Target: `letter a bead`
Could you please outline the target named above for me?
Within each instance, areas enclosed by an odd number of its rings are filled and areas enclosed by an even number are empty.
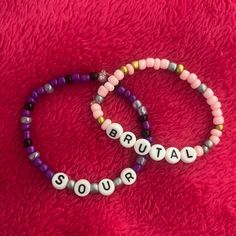
[[[167,162],[171,164],[175,164],[179,162],[181,158],[181,156],[180,152],[177,148],[171,147],[167,149],[166,148],[166,153],[165,158]]]

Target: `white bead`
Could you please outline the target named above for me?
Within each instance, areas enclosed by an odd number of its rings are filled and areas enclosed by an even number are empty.
[[[177,148],[171,147],[167,149],[166,148],[166,153],[165,158],[167,162],[171,164],[175,164],[179,162],[181,158],[181,154],[179,150]]]
[[[114,191],[115,190],[115,186],[112,180],[108,179],[104,179],[100,181],[98,185],[99,192],[103,195],[107,196],[112,194]]]
[[[133,184],[136,180],[137,176],[134,170],[130,168],[126,168],[121,172],[120,177],[122,181],[125,185],[129,185]]]
[[[106,130],[107,135],[112,139],[116,139],[120,138],[121,134],[122,136],[123,130],[123,129],[121,125],[117,123],[113,123],[109,125]]]
[[[53,177],[51,182],[52,182],[53,187],[59,190],[65,189],[69,180],[68,176],[65,174],[61,172],[56,173]]]
[[[148,140],[144,139],[138,139],[135,143],[134,148],[136,153],[140,155],[144,155],[148,154],[151,148],[150,142]]]
[[[197,157],[196,150],[195,152],[194,148],[190,147],[184,147],[181,151],[181,160],[185,163],[191,163],[195,161]]]
[[[133,147],[136,141],[136,136],[131,132],[126,132],[122,133],[122,134],[120,138],[120,141],[121,145],[127,148],[129,148]]]
[[[89,194],[91,186],[88,180],[85,179],[81,179],[77,181],[74,186],[74,190],[75,194],[81,197],[83,197]]]
[[[150,150],[149,154],[152,159],[156,161],[160,161],[160,160],[164,159],[166,153],[165,149],[162,145],[158,144],[156,144],[152,146]]]

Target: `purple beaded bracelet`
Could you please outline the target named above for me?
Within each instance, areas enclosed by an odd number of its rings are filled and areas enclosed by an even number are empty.
[[[90,183],[86,179],[81,179],[77,181],[71,179],[65,174],[61,172],[55,172],[42,160],[39,153],[33,144],[31,132],[32,112],[38,99],[45,94],[50,94],[54,92],[54,89],[68,84],[80,82],[87,82],[95,80],[102,82],[107,79],[107,74],[103,71],[100,73],[93,72],[89,74],[81,75],[77,73],[72,75],[68,75],[54,79],[33,91],[25,104],[21,119],[21,124],[23,133],[24,145],[29,158],[33,164],[35,166],[49,179],[54,187],[59,190],[67,188],[74,191],[78,196],[83,197],[90,193],[100,193],[106,196],[114,192],[115,187],[122,185],[122,184],[129,185],[136,181],[136,173],[141,171],[142,168],[145,164],[148,156],[137,156],[136,163],[132,168],[127,168],[122,171],[119,177],[115,178],[113,181],[109,179],[104,179],[97,183]],[[150,127],[147,114],[141,114],[138,119],[142,122],[143,129],[141,135],[142,137],[147,139],[151,142],[152,140]],[[137,100],[136,96],[119,84],[116,87],[117,93],[127,99],[132,103]],[[96,103],[102,102],[102,97],[96,95],[95,99]]]

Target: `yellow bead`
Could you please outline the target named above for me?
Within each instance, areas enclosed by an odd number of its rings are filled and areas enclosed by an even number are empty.
[[[100,116],[97,120],[100,125],[102,125],[104,123],[105,119],[102,115],[101,118]]]
[[[221,125],[217,125],[216,124],[215,129],[222,131],[223,131],[224,127],[224,125],[222,123]]]
[[[132,61],[131,64],[135,70],[138,70],[139,68],[139,62],[137,61]]]
[[[177,74],[181,74],[184,70],[184,66],[182,64],[178,64],[176,68],[176,72]]]
[[[126,66],[122,66],[120,69],[124,74],[128,74],[128,70]]]

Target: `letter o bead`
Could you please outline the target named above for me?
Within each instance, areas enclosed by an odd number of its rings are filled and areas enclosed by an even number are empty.
[[[185,163],[191,163],[195,161],[197,157],[197,154],[195,150],[191,147],[184,147],[181,151],[181,160]]]
[[[159,161],[163,159],[164,159],[166,153],[165,149],[162,145],[158,144],[156,144],[152,146],[149,153],[150,157],[155,161]]]
[[[126,168],[121,172],[120,177],[122,181],[125,185],[131,185],[136,181],[137,177],[137,176],[135,172],[132,168]]]
[[[134,148],[136,153],[140,155],[144,155],[148,154],[151,148],[151,146],[150,142],[145,139],[138,139],[135,143]]]
[[[166,153],[165,158],[167,162],[171,164],[175,164],[179,162],[181,158],[181,154],[179,150],[177,148],[171,147],[167,149],[166,148]]]
[[[61,172],[56,173],[53,177],[51,182],[52,182],[53,187],[59,190],[65,189],[69,180],[68,176],[65,174]]]
[[[114,191],[115,190],[115,186],[112,180],[108,179],[104,179],[100,181],[98,185],[98,187],[99,191],[102,195],[107,196],[111,195]]]
[[[121,134],[122,136],[123,130],[123,129],[121,125],[117,123],[113,123],[109,125],[106,130],[107,135],[112,139],[116,139],[120,138]]]
[[[87,196],[90,192],[91,185],[90,184],[88,180],[84,179],[81,179],[77,181],[74,186],[74,190],[75,194],[81,197],[83,197]]]
[[[136,136],[131,132],[126,132],[122,133],[122,134],[120,138],[120,142],[123,147],[129,148],[133,147],[136,141]]]

